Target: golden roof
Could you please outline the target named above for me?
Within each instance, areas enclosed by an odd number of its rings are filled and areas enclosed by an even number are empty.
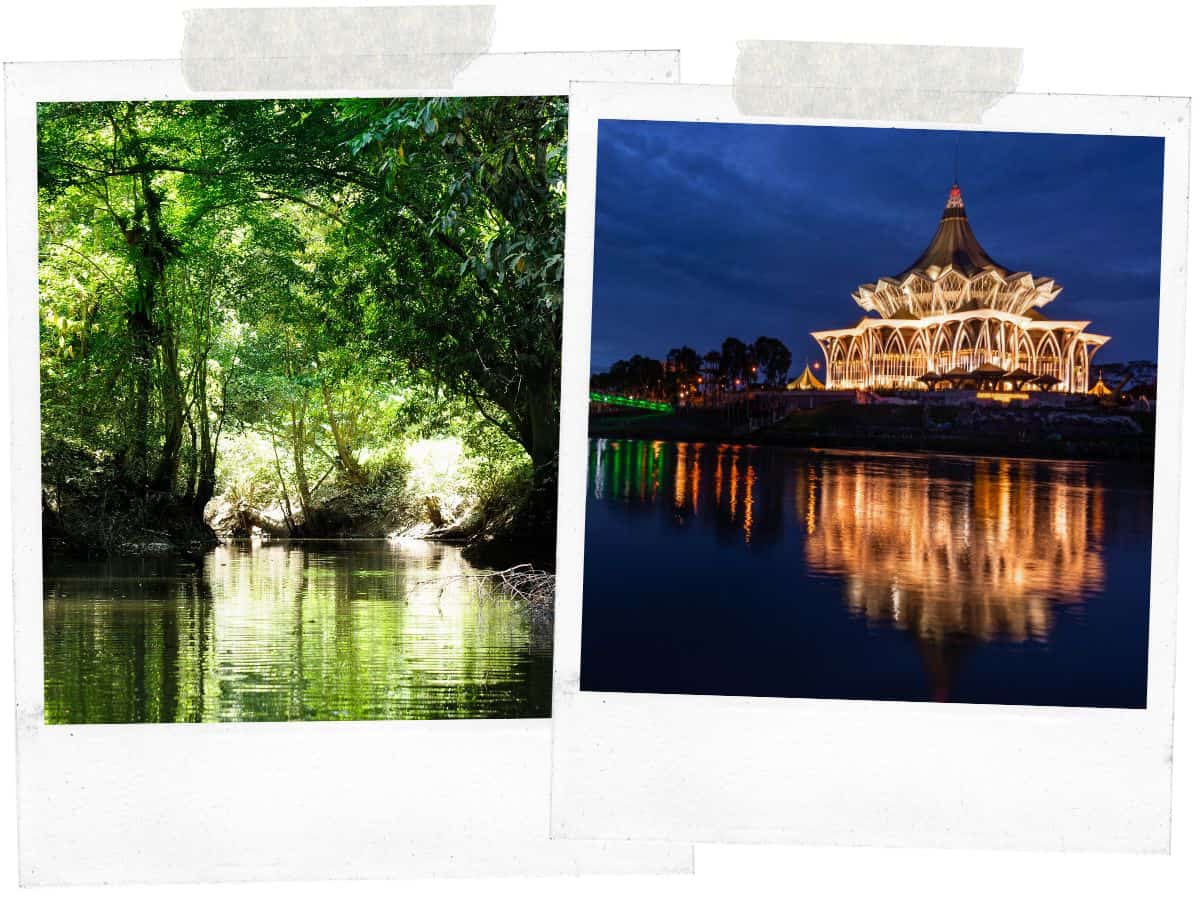
[[[824,390],[825,386],[813,373],[810,367],[806,365],[804,372],[798,377],[787,384],[787,390]]]

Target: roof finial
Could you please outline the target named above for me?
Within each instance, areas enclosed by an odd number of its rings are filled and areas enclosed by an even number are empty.
[[[946,210],[963,210],[964,206],[958,181],[960,136],[956,134],[955,137],[953,163],[954,175],[954,179],[951,187],[946,205]]]

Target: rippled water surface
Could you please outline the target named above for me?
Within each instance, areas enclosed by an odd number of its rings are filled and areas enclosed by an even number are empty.
[[[456,549],[430,544],[392,545],[382,541],[227,544],[207,554],[200,566],[162,560],[90,562],[48,557],[44,585],[46,721],[50,723],[180,722],[544,717],[550,714],[551,630],[474,577]]]
[[[1117,707],[1145,706],[1152,495],[1149,469],[1110,464],[892,454],[864,454],[650,441],[592,441],[585,552],[582,686],[584,690]]]

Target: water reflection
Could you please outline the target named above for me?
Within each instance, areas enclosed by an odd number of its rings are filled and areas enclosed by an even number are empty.
[[[885,463],[849,460],[835,467],[826,465],[808,487],[808,503],[816,509],[811,536],[804,549],[813,571],[845,576],[847,607],[875,621],[896,623],[925,638],[938,639],[953,631],[980,639],[1047,640],[1052,622],[1051,603],[1080,603],[1104,587],[1104,567],[1096,529],[1103,518],[1105,488],[1088,485],[1079,468],[1051,464],[1052,480],[1036,480],[1031,461],[972,460],[973,476],[969,482],[956,482],[928,471],[920,478],[907,466],[900,478]]]
[[[484,582],[456,577],[472,572],[456,550],[421,543],[401,548],[380,542],[231,544],[209,552],[199,570],[157,560],[91,563],[48,558],[44,586],[46,719],[48,723],[250,721],[547,716],[549,712],[551,650],[548,629],[534,624],[508,600],[490,593]]]
[[[1086,680],[1125,677],[1130,697],[1143,690],[1149,563],[1150,485],[1148,471],[1126,472],[1096,464],[1006,459],[795,451],[747,446],[629,441],[596,441],[592,458],[585,577],[584,673],[591,690],[673,690],[684,681],[696,692],[815,696],[908,696],[902,648],[881,636],[891,633],[907,641],[926,683],[925,698],[1014,702],[1066,702],[1059,697],[1092,690]],[[743,664],[700,659],[701,648],[715,647],[695,606],[701,596],[725,618],[716,628],[737,631],[745,641],[774,641],[753,615],[805,631],[797,639],[820,653],[861,659],[855,672],[838,672],[839,661],[806,670],[803,662],[787,674],[800,688],[754,683],[755,648],[723,648]],[[609,612],[627,603],[610,598],[621,591],[639,597],[638,576],[654,581],[654,597],[637,607],[644,616],[675,616],[656,637],[674,644],[661,656],[683,672],[650,662],[646,687],[599,660],[600,653],[632,653],[636,640],[618,637]],[[1060,666],[1065,679],[1076,665],[1073,688],[1014,684],[1007,701],[1003,685],[979,685],[976,697],[963,695],[963,668],[985,664],[1007,677]],[[1057,642],[1054,631],[1070,620],[1102,646],[1078,647],[1076,632]],[[1104,654],[1118,654],[1129,672],[1095,672]],[[738,690],[725,688],[700,670],[728,668]],[[604,570],[618,552],[624,580],[618,586]],[[823,604],[832,587],[840,605],[840,618]],[[982,653],[984,647],[1009,648],[998,655]],[[669,573],[649,568],[673,560]]]
[[[655,441],[617,441],[597,440],[594,447],[590,476],[593,498],[635,501],[648,510],[670,493],[672,511],[678,523],[702,515],[716,519],[723,529],[737,531],[744,542],[773,540],[778,535],[781,524],[782,497],[772,484],[769,491],[757,487],[765,465],[757,449],[739,445],[721,444],[717,445]],[[766,460],[768,478],[778,476],[778,471]]]
[[[812,571],[844,577],[846,605],[851,612],[905,630],[918,640],[938,699],[947,696],[954,671],[968,641],[1048,641],[1054,619],[1051,608],[1055,604],[1081,604],[1104,587],[1104,564],[1097,530],[1103,520],[1105,488],[1088,484],[1085,468],[1069,464],[989,459],[970,460],[970,478],[952,479],[939,474],[932,459],[919,466],[910,462],[898,472],[886,461],[851,459],[817,466],[818,475],[807,484],[808,504],[816,508],[811,535],[804,548]]]

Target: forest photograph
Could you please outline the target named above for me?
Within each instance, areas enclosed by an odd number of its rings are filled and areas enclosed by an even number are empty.
[[[557,97],[45,103],[38,108],[38,205],[45,696],[47,723],[534,717],[549,715],[566,161],[566,98]]]

